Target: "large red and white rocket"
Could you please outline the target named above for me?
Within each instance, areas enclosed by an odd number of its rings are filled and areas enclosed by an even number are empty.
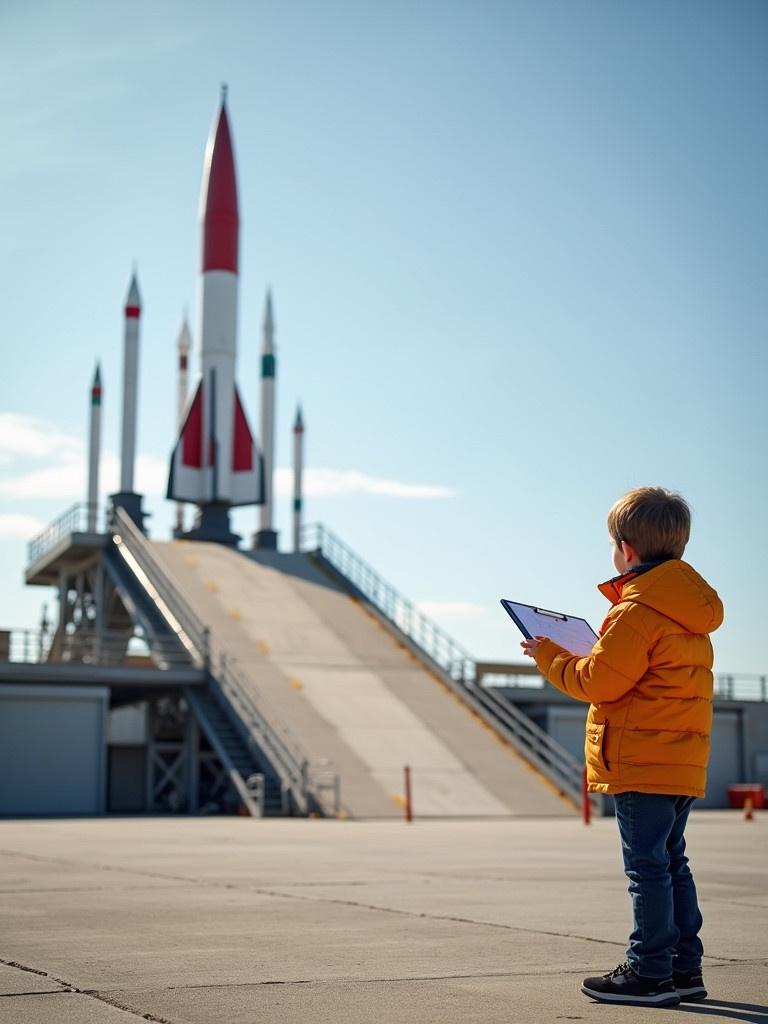
[[[206,149],[201,197],[202,259],[199,293],[197,342],[200,376],[186,413],[171,461],[167,498],[196,504],[201,510],[194,528],[187,536],[233,543],[234,535],[229,532],[228,507],[262,503],[264,499],[264,472],[261,452],[254,440],[235,382],[237,341],[238,271],[238,245],[239,223],[235,166],[224,92],[219,113],[211,132]]]

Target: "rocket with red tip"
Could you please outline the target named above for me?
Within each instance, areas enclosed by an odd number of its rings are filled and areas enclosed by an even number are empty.
[[[239,219],[234,158],[224,92],[221,107],[206,148],[201,198],[202,253],[197,340],[200,371],[199,381],[188,405],[171,461],[167,498],[196,504],[200,510],[194,529],[185,535],[191,538],[236,543],[238,538],[229,529],[229,506],[259,504],[264,501],[264,476],[262,454],[253,438],[235,382],[237,342],[238,258]]]

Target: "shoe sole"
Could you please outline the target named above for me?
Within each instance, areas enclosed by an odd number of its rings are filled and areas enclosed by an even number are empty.
[[[703,1000],[707,998],[708,993],[706,989],[702,987],[696,987],[688,989],[683,989],[677,988],[676,991],[682,1001],[691,1002],[695,1002]]]
[[[677,992],[671,993],[660,993],[654,996],[633,996],[617,994],[611,994],[594,990],[582,985],[581,992],[596,1001],[640,1005],[648,1005],[664,1007],[679,1005],[681,998]]]

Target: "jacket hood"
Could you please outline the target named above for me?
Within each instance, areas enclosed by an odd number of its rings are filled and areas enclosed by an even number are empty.
[[[723,621],[723,606],[715,590],[687,563],[681,560],[671,559],[661,563],[648,566],[640,566],[599,585],[598,589],[613,604],[623,601],[631,601],[651,608],[683,626],[687,631],[698,634],[710,633],[717,629]]]

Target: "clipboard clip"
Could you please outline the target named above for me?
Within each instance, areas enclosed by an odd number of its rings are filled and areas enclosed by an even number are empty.
[[[557,613],[544,609],[536,607],[534,610],[537,614],[548,617],[563,622],[568,622],[568,617],[562,614]]]

